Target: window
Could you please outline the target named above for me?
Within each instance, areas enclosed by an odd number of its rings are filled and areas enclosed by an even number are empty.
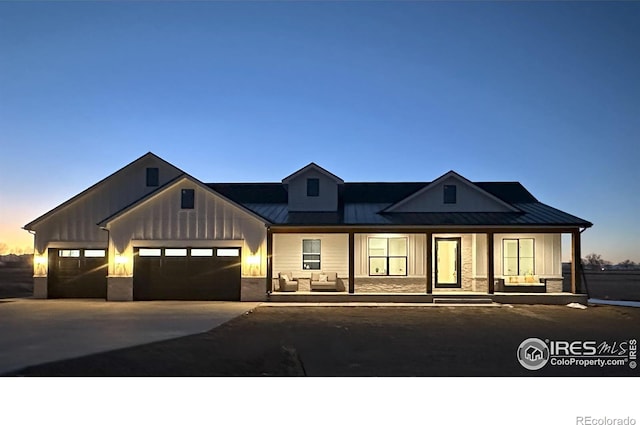
[[[194,209],[194,203],[195,193],[194,189],[182,189],[181,194],[181,208],[184,209]]]
[[[170,257],[186,257],[187,255],[187,249],[185,248],[166,248],[165,251],[165,256]]]
[[[535,273],[534,262],[534,238],[528,238],[526,239],[503,239],[503,276],[533,275]]]
[[[145,257],[149,256],[153,257],[157,257],[161,256],[161,249],[159,248],[140,248],[138,252],[138,256]]]
[[[444,185],[443,189],[444,199],[444,203],[447,204],[455,204],[456,202],[456,186],[454,185]]]
[[[237,248],[218,248],[217,251],[216,255],[219,257],[238,257],[240,254],[240,250]]]
[[[147,168],[146,171],[146,186],[151,187],[155,186],[159,186],[159,169],[157,168]]]
[[[318,197],[319,195],[319,179],[315,178],[311,178],[307,179],[307,196],[312,197]]]
[[[213,249],[209,248],[192,248],[191,251],[191,256],[194,257],[212,257],[213,255]]]
[[[407,276],[407,238],[401,238],[369,238],[369,276]]]
[[[80,257],[80,250],[59,250],[59,257]]]
[[[96,258],[105,257],[105,253],[107,252],[103,249],[86,249],[84,253],[86,258]]]
[[[303,254],[302,252],[303,263],[302,268],[305,270],[321,270],[321,240],[317,239],[312,239],[310,240],[303,240]]]

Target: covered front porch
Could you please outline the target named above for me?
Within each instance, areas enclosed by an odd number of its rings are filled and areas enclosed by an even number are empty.
[[[310,228],[275,227],[267,230],[267,288],[270,301],[280,301],[341,302],[345,301],[382,302],[432,302],[449,297],[464,299],[484,299],[493,302],[528,302],[555,303],[586,298],[580,294],[580,228],[537,228],[533,227],[511,228],[402,228],[386,229],[358,227]],[[571,287],[562,287],[561,234],[571,235]]]

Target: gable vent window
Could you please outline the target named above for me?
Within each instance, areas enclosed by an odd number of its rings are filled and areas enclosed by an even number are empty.
[[[310,197],[318,197],[319,195],[319,179],[315,178],[311,178],[307,179],[307,196]]]
[[[444,185],[443,191],[444,195],[444,203],[447,204],[455,204],[457,200],[456,191],[456,186],[454,185]]]
[[[146,171],[146,186],[149,187],[155,187],[159,186],[159,169],[157,168],[147,168]]]
[[[181,208],[184,209],[194,209],[194,203],[195,193],[194,189],[182,189],[181,194]]]

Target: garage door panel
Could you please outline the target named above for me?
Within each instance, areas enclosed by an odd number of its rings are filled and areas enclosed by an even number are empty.
[[[48,298],[106,298],[107,259],[105,250],[87,250],[83,249],[61,250],[51,248],[49,251]],[[103,257],[85,257],[85,251],[103,251]],[[95,252],[89,255],[96,255]]]
[[[187,256],[177,255],[183,252],[178,249],[173,248],[169,250],[163,249],[161,257],[135,256],[134,271],[134,299],[161,300],[240,300],[240,281],[241,275],[240,256],[221,259],[214,255],[214,248],[187,249]],[[193,250],[194,256],[190,255]],[[171,255],[167,256],[168,251]]]

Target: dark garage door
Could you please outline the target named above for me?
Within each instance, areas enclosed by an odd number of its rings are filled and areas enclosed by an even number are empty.
[[[241,248],[136,248],[134,254],[134,267],[133,292],[134,300],[217,300],[240,301],[241,267]]]
[[[48,252],[49,260],[48,283],[48,298],[106,298],[107,290],[107,257],[105,249],[58,249],[50,248]]]

